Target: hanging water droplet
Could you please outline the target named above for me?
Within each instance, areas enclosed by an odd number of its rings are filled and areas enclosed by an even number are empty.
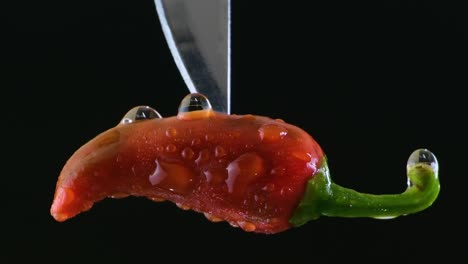
[[[434,154],[430,151],[426,149],[418,149],[413,152],[410,156],[407,163],[407,168],[408,170],[414,166],[417,165],[422,164],[426,164],[430,166],[431,166],[437,176],[438,170],[438,163],[437,159]]]
[[[213,222],[217,222],[224,221],[221,218],[217,217],[210,213],[204,213],[205,217],[210,221]]]
[[[133,123],[137,121],[139,121],[157,118],[162,118],[162,116],[154,109],[148,106],[136,106],[127,112],[120,122],[122,124],[126,124]]]
[[[151,200],[155,202],[162,202],[166,200],[164,198],[156,197],[150,197]]]
[[[112,193],[114,194],[107,196],[114,199],[118,199],[125,198],[129,196],[129,194],[120,192],[116,192],[118,193]]]
[[[203,95],[199,93],[191,93],[184,98],[181,102],[178,111],[178,119],[194,119],[211,116],[213,112],[211,104],[207,98]]]
[[[176,206],[183,210],[189,210],[192,208],[188,205],[180,203],[176,203]]]
[[[256,226],[252,223],[245,221],[238,221],[237,223],[244,231],[248,232],[252,232],[256,230]]]

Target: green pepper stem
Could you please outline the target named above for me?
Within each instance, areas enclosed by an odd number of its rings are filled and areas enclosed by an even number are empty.
[[[328,167],[325,157],[320,168],[308,183],[303,199],[299,204],[289,222],[294,226],[299,226],[311,220],[316,219],[321,216],[348,217],[369,217],[382,219],[386,219],[418,212],[428,208],[437,198],[440,188],[438,176],[438,166],[434,155],[433,162],[422,161],[418,162],[409,162],[407,167],[408,187],[402,194],[394,194],[378,195],[362,193],[346,188],[340,186],[332,182],[330,176]]]

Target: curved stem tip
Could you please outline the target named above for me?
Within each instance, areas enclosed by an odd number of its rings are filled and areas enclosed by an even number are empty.
[[[407,167],[408,187],[402,194],[394,194],[378,195],[362,193],[346,188],[340,186],[332,182],[330,177],[326,159],[323,160],[321,167],[313,178],[309,180],[304,196],[290,220],[290,223],[294,226],[299,226],[311,220],[316,219],[322,215],[326,216],[345,217],[369,217],[382,219],[386,219],[418,212],[428,208],[437,198],[440,188],[438,176],[438,163],[435,155],[428,150],[424,149],[418,149],[412,153],[408,160]]]

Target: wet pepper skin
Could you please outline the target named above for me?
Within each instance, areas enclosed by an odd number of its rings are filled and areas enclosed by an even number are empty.
[[[241,116],[211,112],[207,117],[199,118],[195,115],[184,118],[174,117],[147,120],[128,124],[121,124],[99,135],[79,149],[67,162],[58,179],[54,200],[51,209],[52,216],[59,221],[64,221],[82,212],[90,209],[94,203],[108,197],[143,196],[156,201],[170,200],[183,209],[190,209],[203,213],[211,221],[226,221],[245,230],[263,233],[275,233],[283,231],[291,227],[289,220],[303,197],[307,183],[315,174],[324,156],[320,147],[309,134],[297,127],[282,121],[260,116],[245,115]]]

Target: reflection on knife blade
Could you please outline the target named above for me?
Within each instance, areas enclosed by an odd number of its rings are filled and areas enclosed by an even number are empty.
[[[211,102],[214,110],[230,114],[230,0],[155,0],[156,8],[166,40],[179,70],[190,92],[198,92],[207,96]]]

